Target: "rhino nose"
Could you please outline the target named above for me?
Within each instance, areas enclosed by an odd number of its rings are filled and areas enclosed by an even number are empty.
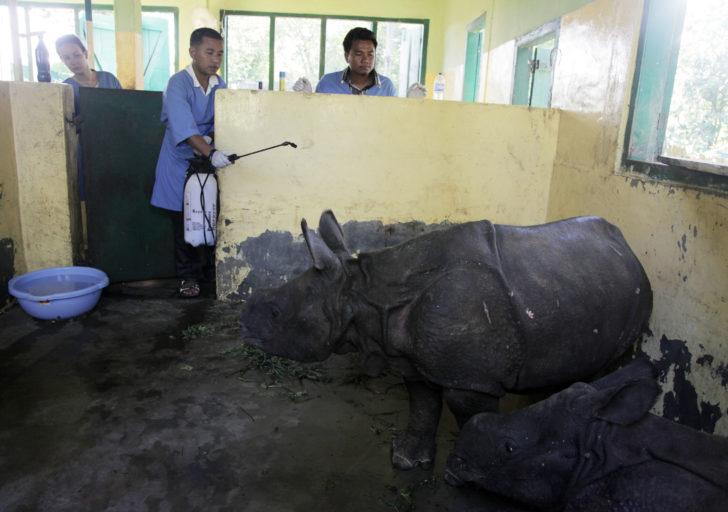
[[[456,474],[459,472],[465,467],[465,460],[453,453],[448,457],[447,461],[445,479],[448,484],[452,486],[462,486],[465,482]]]
[[[465,482],[462,480],[454,473],[448,468],[445,473],[445,480],[447,484],[454,487],[458,487],[463,486]]]

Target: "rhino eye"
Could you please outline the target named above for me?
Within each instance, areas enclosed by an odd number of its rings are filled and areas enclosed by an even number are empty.
[[[270,304],[269,306],[271,314],[271,316],[274,318],[278,318],[276,317],[280,316],[280,309],[274,304]]]
[[[517,449],[517,445],[516,444],[513,440],[507,439],[503,441],[503,449],[506,453],[511,454]]]

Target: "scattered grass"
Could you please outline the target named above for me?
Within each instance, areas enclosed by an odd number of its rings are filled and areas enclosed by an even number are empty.
[[[278,356],[272,356],[259,349],[245,345],[241,347],[241,352],[248,362],[248,366],[240,371],[242,376],[251,369],[255,369],[270,377],[274,381],[271,386],[280,384],[284,380],[288,378],[303,379],[322,382],[329,382],[331,379],[324,374],[321,370],[315,367],[301,365],[299,362]],[[300,399],[302,395],[295,397]]]
[[[185,341],[189,341],[194,340],[198,338],[209,336],[215,333],[215,325],[202,323],[200,324],[193,325],[182,331],[182,337]]]
[[[397,488],[391,489],[397,494],[394,501],[383,500],[385,505],[389,506],[393,510],[397,512],[412,512],[416,510],[415,501],[415,495],[420,489],[425,488],[436,489],[439,484],[438,478],[433,477],[413,482],[407,485],[397,492]]]

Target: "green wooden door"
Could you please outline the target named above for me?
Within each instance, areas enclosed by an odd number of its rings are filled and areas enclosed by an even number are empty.
[[[468,32],[467,37],[466,57],[464,81],[463,92],[463,101],[474,102],[477,98],[479,84],[480,66],[480,60],[482,49],[482,45],[483,31]]]
[[[80,110],[82,118],[81,140],[85,175],[88,243],[88,264],[106,272],[112,282],[133,281],[175,276],[171,218],[165,210],[151,206],[150,199],[155,177],[155,167],[165,128],[159,119],[162,103],[161,92],[81,88],[80,97]]]
[[[551,61],[551,49],[536,47],[534,53],[533,76],[531,90],[530,106],[537,107],[549,107],[551,95],[552,72]]]
[[[144,90],[163,91],[170,76],[169,23],[164,19],[143,16],[142,23],[142,38],[144,77]]]

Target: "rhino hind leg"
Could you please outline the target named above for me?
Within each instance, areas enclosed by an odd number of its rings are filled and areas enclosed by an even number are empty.
[[[435,454],[435,436],[442,409],[442,390],[421,381],[404,381],[409,395],[410,414],[408,427],[393,440],[391,453],[393,466],[399,469],[408,470],[418,466],[428,470],[432,465]]]

